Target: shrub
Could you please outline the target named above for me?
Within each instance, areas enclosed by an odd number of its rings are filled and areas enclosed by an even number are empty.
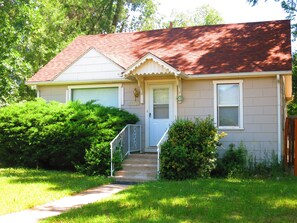
[[[240,143],[238,147],[236,148],[234,144],[230,144],[228,149],[223,156],[222,159],[218,159],[217,164],[216,170],[212,173],[219,176],[225,176],[223,177],[230,176],[228,177],[240,176],[244,175],[247,165],[247,150],[243,143]]]
[[[294,100],[290,102],[287,106],[288,111],[288,115],[295,116],[297,115],[297,99],[295,98]]]
[[[277,156],[274,151],[271,152],[273,153],[269,154],[266,153],[264,157],[261,161],[257,161],[256,157],[250,156],[248,158],[247,162],[246,175],[258,178],[265,178],[269,177],[286,175],[286,171],[283,162],[279,162]]]
[[[39,167],[47,169],[73,170],[77,169],[90,174],[107,174],[109,170],[109,143],[124,126],[129,123],[132,124],[138,122],[138,117],[120,109],[100,106],[92,103],[82,104],[78,102],[70,102],[66,104],[55,102],[46,103],[43,99],[24,103],[17,103],[0,109],[0,162],[8,166]]]
[[[204,120],[197,118],[194,122],[189,120],[181,119],[174,122],[170,127],[168,134],[168,139],[161,147],[161,177],[172,180],[178,180],[191,179],[199,177],[208,177],[215,166],[216,156],[216,149],[219,143],[219,139],[223,137],[223,134],[219,134],[211,118],[208,117]]]
[[[283,175],[285,172],[282,164],[278,162],[278,158],[273,151],[271,155],[268,154],[260,161],[251,155],[248,154],[246,147],[242,142],[236,148],[234,144],[230,144],[228,149],[225,153],[222,158],[217,160],[217,164],[216,168],[212,172],[212,176],[225,177],[234,177],[247,178],[252,177],[263,178],[272,176],[276,176]]]

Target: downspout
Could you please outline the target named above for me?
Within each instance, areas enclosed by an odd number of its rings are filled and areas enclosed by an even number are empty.
[[[280,80],[280,76],[279,73],[276,77],[277,81],[277,139],[278,157],[278,161],[281,162],[282,156],[282,124],[281,126],[282,121],[281,114],[282,114],[281,103],[281,91]]]

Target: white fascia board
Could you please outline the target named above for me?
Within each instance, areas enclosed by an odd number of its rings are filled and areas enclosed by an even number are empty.
[[[212,74],[200,74],[186,75],[186,79],[190,79],[188,80],[195,79],[205,79],[224,78],[234,78],[253,77],[264,77],[282,75],[292,75],[292,71],[290,70],[286,71],[277,71],[259,72],[250,72],[234,73],[230,73]]]
[[[121,79],[106,79],[96,80],[78,81],[53,81],[35,82],[26,82],[26,85],[32,86],[33,85],[67,85],[76,84],[74,85],[81,84],[93,84],[110,83],[118,83],[135,82],[135,81],[119,78]]]
[[[166,69],[167,69],[176,76],[182,76],[181,73],[182,75],[181,71],[179,71],[159,58],[151,53],[147,53],[146,55],[134,63],[125,70],[122,74],[125,77],[129,76],[130,73],[134,70],[140,66],[149,59],[151,59],[158,64]]]

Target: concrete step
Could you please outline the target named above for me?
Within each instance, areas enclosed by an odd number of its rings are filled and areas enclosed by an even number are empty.
[[[128,155],[123,162],[123,164],[155,164],[156,166],[157,162],[157,155],[145,154],[130,154],[132,155]]]
[[[139,153],[135,154],[131,154],[127,156],[129,157],[140,158],[148,159],[153,158],[157,158],[157,154],[155,153]]]
[[[157,174],[157,155],[155,154],[131,154],[123,161],[122,166],[123,169],[115,172],[115,176],[114,179],[118,182],[144,182],[156,180]]]
[[[132,177],[128,177],[114,176],[116,177],[112,177],[114,178],[116,183],[142,183],[151,181],[155,181],[156,179],[155,177],[151,178],[145,177],[147,178]]]
[[[147,160],[131,159],[126,159],[121,163],[123,164],[138,165],[142,165],[140,164],[147,165],[157,165],[157,160]]]
[[[157,165],[155,164],[139,164],[123,163],[122,166],[123,169],[127,171],[143,171],[141,170],[146,171],[157,171]]]

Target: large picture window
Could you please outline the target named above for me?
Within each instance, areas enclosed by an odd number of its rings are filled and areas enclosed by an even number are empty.
[[[242,81],[215,81],[214,84],[215,94],[214,92],[215,104],[215,120],[219,128],[243,128],[243,123],[242,100]]]
[[[120,107],[119,87],[115,86],[85,86],[77,86],[73,87],[70,87],[70,93],[71,91],[70,100],[75,101],[77,100],[83,103],[89,102],[90,101],[94,101],[94,103],[104,105],[102,106]]]

